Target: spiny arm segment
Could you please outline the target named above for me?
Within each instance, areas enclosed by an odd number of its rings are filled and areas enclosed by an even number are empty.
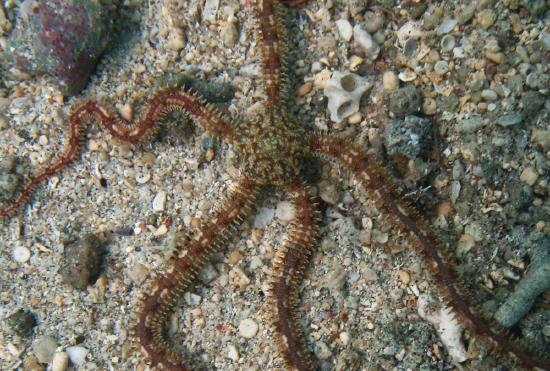
[[[281,20],[282,6],[278,1],[272,0],[257,0],[255,9],[257,14],[260,43],[263,56],[263,70],[265,78],[267,101],[266,107],[280,107],[282,92],[282,80],[284,76],[284,57],[286,54],[286,41],[283,33],[285,29],[282,24]]]
[[[345,166],[369,189],[378,209],[390,218],[394,224],[408,240],[422,258],[440,289],[443,299],[464,322],[469,326],[471,330],[514,361],[521,364],[527,368],[535,370],[550,370],[548,360],[530,352],[526,348],[509,337],[501,327],[494,322],[486,320],[476,307],[460,281],[453,262],[439,242],[437,237],[425,220],[418,216],[415,212],[392,187],[386,186],[392,183],[381,169],[377,162],[365,153],[344,140],[331,136],[315,134],[310,136],[309,141],[311,149],[317,153],[326,155],[337,160]]]
[[[163,336],[164,326],[167,317],[177,298],[184,292],[211,255],[224,243],[230,234],[230,227],[236,224],[249,212],[258,192],[258,186],[252,181],[246,180],[239,183],[230,197],[224,201],[223,207],[218,208],[210,220],[205,223],[194,236],[186,235],[183,246],[178,247],[174,253],[171,266],[163,273],[162,277],[153,284],[144,296],[140,310],[137,315],[137,324],[134,330],[136,340],[141,346],[143,351],[147,354],[153,365],[163,370],[172,371],[186,371],[193,368],[182,364],[182,357],[176,352]]]
[[[42,182],[70,164],[78,155],[81,149],[82,134],[87,123],[91,120],[96,120],[115,138],[128,143],[136,143],[144,141],[159,129],[159,122],[163,116],[172,111],[179,110],[190,114],[207,130],[216,135],[232,139],[234,134],[233,126],[224,120],[209,106],[205,104],[204,100],[191,93],[175,90],[170,90],[157,93],[150,103],[142,119],[136,123],[129,124],[119,118],[114,118],[101,106],[93,102],[89,102],[78,108],[70,117],[69,138],[62,155],[50,165],[28,180],[14,199],[4,208],[0,210],[0,217],[7,217],[25,204],[35,188]]]
[[[301,280],[304,269],[307,263],[315,239],[317,235],[317,223],[318,219],[306,187],[297,181],[287,186],[289,193],[293,199],[296,209],[296,216],[288,234],[289,238],[286,242],[281,252],[274,261],[274,272],[269,285],[268,297],[273,318],[273,324],[277,331],[279,348],[287,364],[288,369],[294,371],[308,371],[314,369],[309,355],[303,346],[305,340],[297,320],[295,312],[296,300],[298,296],[298,284]]]

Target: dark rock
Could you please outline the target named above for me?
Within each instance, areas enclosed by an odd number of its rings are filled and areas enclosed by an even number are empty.
[[[494,188],[497,177],[497,168],[494,163],[494,159],[491,157],[483,157],[481,160],[481,165],[487,184],[490,188]]]
[[[21,5],[16,27],[9,40],[8,51],[19,69],[31,74],[50,73],[63,95],[74,95],[81,91],[86,85],[92,70],[101,54],[107,46],[115,12],[121,0],[82,0],[78,1],[64,0],[26,0]]]
[[[83,290],[99,276],[100,258],[104,251],[102,243],[95,235],[90,233],[84,236],[77,242],[65,247],[65,261],[61,270],[65,283],[69,284],[79,289]]]
[[[537,92],[533,91],[528,91],[520,100],[523,106],[523,113],[528,117],[532,117],[536,115],[543,107],[546,101],[544,97]]]
[[[391,93],[390,98],[390,110],[396,117],[403,118],[409,115],[413,115],[419,112],[421,108],[422,104],[422,100],[419,92],[415,87],[409,86],[404,88],[396,89]]]
[[[532,16],[542,15],[546,10],[547,8],[546,0],[522,0],[521,3],[524,6],[528,9]]]
[[[423,150],[427,150],[432,142],[431,137],[431,127],[428,120],[414,116],[407,116],[404,120],[396,119],[391,119],[383,134],[385,140],[385,144],[388,154],[393,155],[403,155],[409,158],[416,158]]]
[[[517,179],[513,179],[506,184],[508,189],[510,200],[510,204],[517,210],[522,210],[530,206],[534,199],[534,194],[532,188]]]
[[[13,199],[19,188],[23,182],[24,176],[28,171],[27,167],[22,162],[20,158],[16,156],[8,156],[0,162],[0,208],[4,208],[8,206]]]
[[[23,337],[28,337],[32,335],[33,329],[36,325],[36,321],[35,317],[32,313],[21,310],[11,315],[7,320],[7,322],[16,335]]]

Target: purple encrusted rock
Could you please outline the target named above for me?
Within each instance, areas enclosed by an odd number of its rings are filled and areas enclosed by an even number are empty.
[[[121,0],[26,0],[21,4],[20,13],[16,27],[9,40],[8,52],[14,60],[18,68],[27,73],[33,74],[46,73],[51,74],[63,95],[74,95],[81,91],[86,85],[92,70],[101,54],[108,44],[114,14]]]

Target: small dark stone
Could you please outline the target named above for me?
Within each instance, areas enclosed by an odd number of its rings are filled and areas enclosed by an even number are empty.
[[[6,207],[13,198],[22,184],[24,176],[28,171],[27,167],[23,163],[19,157],[11,155],[0,161],[0,208]]]
[[[107,188],[107,180],[105,178],[101,178],[100,180],[100,184],[103,188]]]
[[[396,89],[391,93],[390,98],[390,110],[395,116],[399,118],[403,118],[409,115],[413,115],[419,112],[421,108],[422,104],[422,99],[419,92],[414,86],[409,86],[404,88]]]
[[[489,187],[494,188],[497,175],[497,168],[494,163],[494,159],[491,157],[483,157],[481,160],[481,165],[486,182]]]
[[[86,337],[81,335],[75,338],[75,342],[77,345],[80,344],[84,343],[86,339]]]
[[[125,227],[127,228],[119,228],[115,230],[115,233],[119,235],[126,236],[131,236],[133,233],[133,229],[129,227]]]
[[[65,261],[62,266],[61,273],[64,279],[64,283],[71,285],[78,289],[84,290],[87,286],[95,281],[99,274],[100,260],[104,250],[102,243],[95,235],[90,233],[85,235],[75,243],[65,247]]]
[[[412,19],[416,19],[423,15],[425,12],[428,6],[428,4],[424,3],[419,3],[418,5],[414,6],[410,9],[410,15]]]
[[[154,213],[149,215],[148,214],[146,224],[149,225],[155,226],[156,228],[158,221],[158,214]]]
[[[507,183],[507,187],[509,194],[510,200],[510,204],[517,210],[522,210],[530,206],[534,199],[534,194],[532,188],[516,179],[512,179]],[[517,179],[520,177],[516,175]]]
[[[542,95],[537,92],[533,91],[529,91],[519,100],[523,106],[523,113],[528,117],[534,117],[543,107],[546,101],[546,99]]]
[[[32,335],[33,329],[36,325],[36,320],[34,315],[30,312],[25,312],[24,310],[20,310],[12,315],[7,319],[7,322],[16,335],[23,337],[28,337]]]
[[[547,8],[546,0],[521,0],[521,4],[527,8],[531,14],[532,16],[536,16],[540,14],[542,15],[546,10]]]
[[[404,120],[396,119],[391,119],[383,134],[385,140],[385,144],[388,154],[393,155],[403,155],[409,158],[416,158],[424,150],[428,150],[432,142],[431,130],[431,126],[428,120],[414,116],[407,116]]]
[[[459,98],[456,95],[452,94],[451,95],[447,97],[443,96],[438,97],[437,99],[438,103],[438,107],[439,107],[443,110],[449,112],[456,112],[460,102]]]

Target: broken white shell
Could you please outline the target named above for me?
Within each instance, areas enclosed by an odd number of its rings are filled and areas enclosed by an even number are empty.
[[[417,77],[416,73],[412,70],[408,68],[401,72],[400,72],[398,76],[401,81],[406,82],[413,81]]]
[[[331,120],[338,123],[359,110],[359,102],[363,93],[373,86],[368,80],[350,72],[341,72],[335,71],[325,87],[324,92],[328,99],[328,108],[331,113]]]

